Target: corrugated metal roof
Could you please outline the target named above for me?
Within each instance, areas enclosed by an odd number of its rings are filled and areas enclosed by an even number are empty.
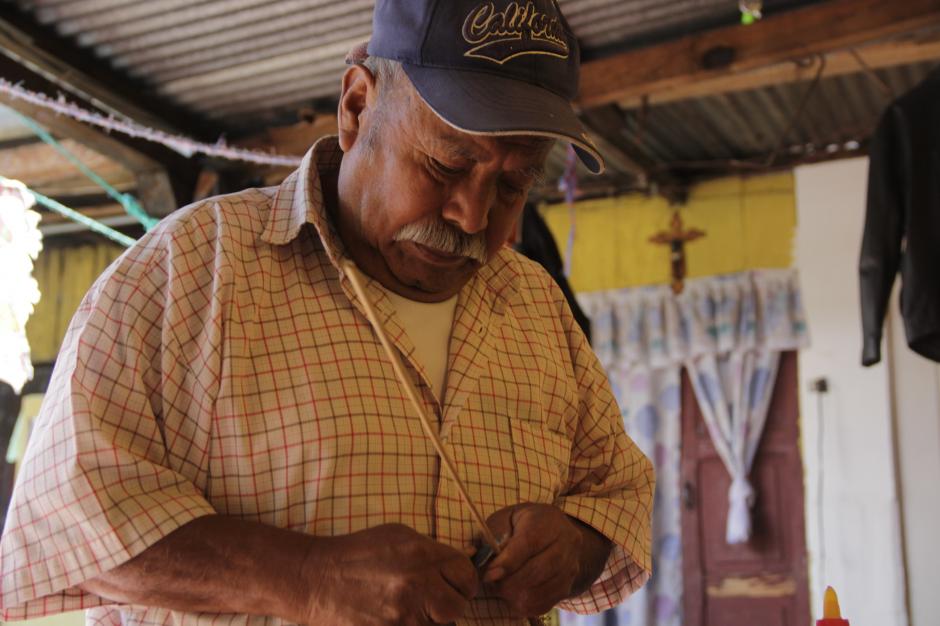
[[[627,152],[647,156],[659,169],[702,171],[710,168],[747,169],[748,163],[729,163],[768,157],[779,146],[781,159],[858,149],[870,136],[884,110],[891,101],[914,87],[939,65],[937,61],[837,76],[821,79],[814,87],[812,81],[804,81],[653,106],[644,112],[637,109],[617,112],[623,118],[619,129],[612,129],[618,142]]]
[[[122,70],[151,84],[156,92],[203,115],[235,127],[259,120],[257,115],[295,108],[317,99],[336,97],[346,51],[370,35],[373,0],[103,0],[14,0],[23,9],[33,12],[42,23],[53,24],[59,33],[72,38]],[[560,4],[588,57],[616,45],[625,46],[667,34],[735,20],[738,0],[560,0]],[[767,11],[808,2],[804,0],[764,0]]]
[[[192,112],[217,120],[232,133],[260,127],[318,99],[332,99],[338,94],[347,49],[369,37],[374,0],[0,0],[19,6],[130,75]],[[779,145],[778,162],[834,150],[843,152],[865,142],[886,104],[921,80],[931,68],[930,62],[821,79],[797,117],[810,83],[803,81],[660,104],[646,110],[610,105],[584,114],[600,135],[620,153],[619,158],[607,149],[608,164],[615,165],[603,185],[630,185],[636,181],[615,163],[630,159],[651,171],[696,175],[748,169],[765,162]],[[737,20],[738,0],[558,0],[589,57]],[[565,151],[560,146],[549,158],[549,179],[556,179],[565,167]],[[810,3],[815,0],[763,0],[767,13]]]

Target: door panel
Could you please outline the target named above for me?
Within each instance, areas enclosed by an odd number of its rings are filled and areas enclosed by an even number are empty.
[[[766,426],[750,477],[757,493],[752,515],[753,536],[748,543],[732,546],[725,539],[730,478],[711,442],[687,375],[683,372],[682,405],[683,436],[682,469],[684,504],[682,516],[685,626],[808,626],[810,622],[807,580],[807,561],[805,544],[802,465],[799,452],[796,353],[784,353],[782,357]]]
[[[707,623],[711,626],[789,626],[795,623],[790,601],[778,598],[760,598],[754,599],[715,600],[710,603]]]

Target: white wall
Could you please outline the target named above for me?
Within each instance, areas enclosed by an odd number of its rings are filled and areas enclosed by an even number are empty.
[[[796,170],[797,231],[795,259],[800,272],[812,346],[800,354],[800,382],[802,449],[806,481],[806,519],[811,568],[811,593],[814,616],[821,616],[821,596],[826,585],[833,585],[839,593],[844,613],[854,626],[905,626],[907,622],[899,511],[891,422],[891,398],[888,368],[883,364],[867,369],[860,366],[861,342],[857,263],[864,219],[868,159],[854,159],[802,167]],[[822,377],[828,379],[830,392],[819,398],[809,391],[809,381]],[[822,443],[824,492],[818,490],[820,442]],[[820,501],[824,532],[819,532]],[[820,441],[820,418],[823,422],[824,438]]]
[[[900,316],[895,313],[890,322],[890,343],[888,347],[894,392],[903,524],[905,541],[912,626],[935,626],[940,623],[940,598],[937,568],[940,563],[940,457],[940,366],[908,350]],[[896,312],[896,297],[891,303]]]

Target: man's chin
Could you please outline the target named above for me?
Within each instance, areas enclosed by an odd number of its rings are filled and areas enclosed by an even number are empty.
[[[468,257],[452,257],[448,255],[439,255],[430,249],[411,242],[399,242],[386,256],[388,268],[397,281],[410,293],[401,295],[415,299],[431,301],[446,299],[457,293],[483,265]]]
[[[429,296],[435,296],[447,298],[459,292],[470,279],[476,271],[476,264],[469,265],[462,271],[439,271],[426,273],[422,272],[414,276],[412,280],[408,283],[412,288]]]
[[[431,301],[447,299],[457,294],[472,277],[481,266],[474,261],[467,259],[465,263],[455,268],[446,269],[421,267],[420,269],[412,266],[400,272],[395,272],[398,281],[412,293],[402,294],[413,299]]]

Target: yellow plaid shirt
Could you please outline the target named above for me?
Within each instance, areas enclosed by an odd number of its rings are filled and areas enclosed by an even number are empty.
[[[309,151],[300,168],[276,188],[256,189],[203,201],[174,213],[117,260],[90,289],[69,328],[17,482],[0,549],[0,616],[14,620],[85,608],[89,623],[140,625],[280,624],[282,620],[241,615],[196,615],[138,606],[114,606],[76,586],[123,563],[195,517],[218,513],[317,535],[344,534],[396,521],[458,548],[470,545],[476,533],[473,520],[446,477],[347,280],[337,268],[344,251],[323,210],[320,176],[335,176],[342,156],[334,138],[326,138]],[[550,502],[611,538],[616,545],[601,577],[588,592],[562,606],[589,613],[613,606],[646,581],[650,568],[650,515],[654,480],[650,463],[626,435],[605,376],[555,284],[540,267],[508,249],[497,254],[460,292],[449,350],[447,391],[439,404],[387,297],[374,283],[369,290],[430,411],[440,419],[441,434],[472,497],[486,515],[516,502]],[[513,624],[500,600],[480,597],[460,624]]]

